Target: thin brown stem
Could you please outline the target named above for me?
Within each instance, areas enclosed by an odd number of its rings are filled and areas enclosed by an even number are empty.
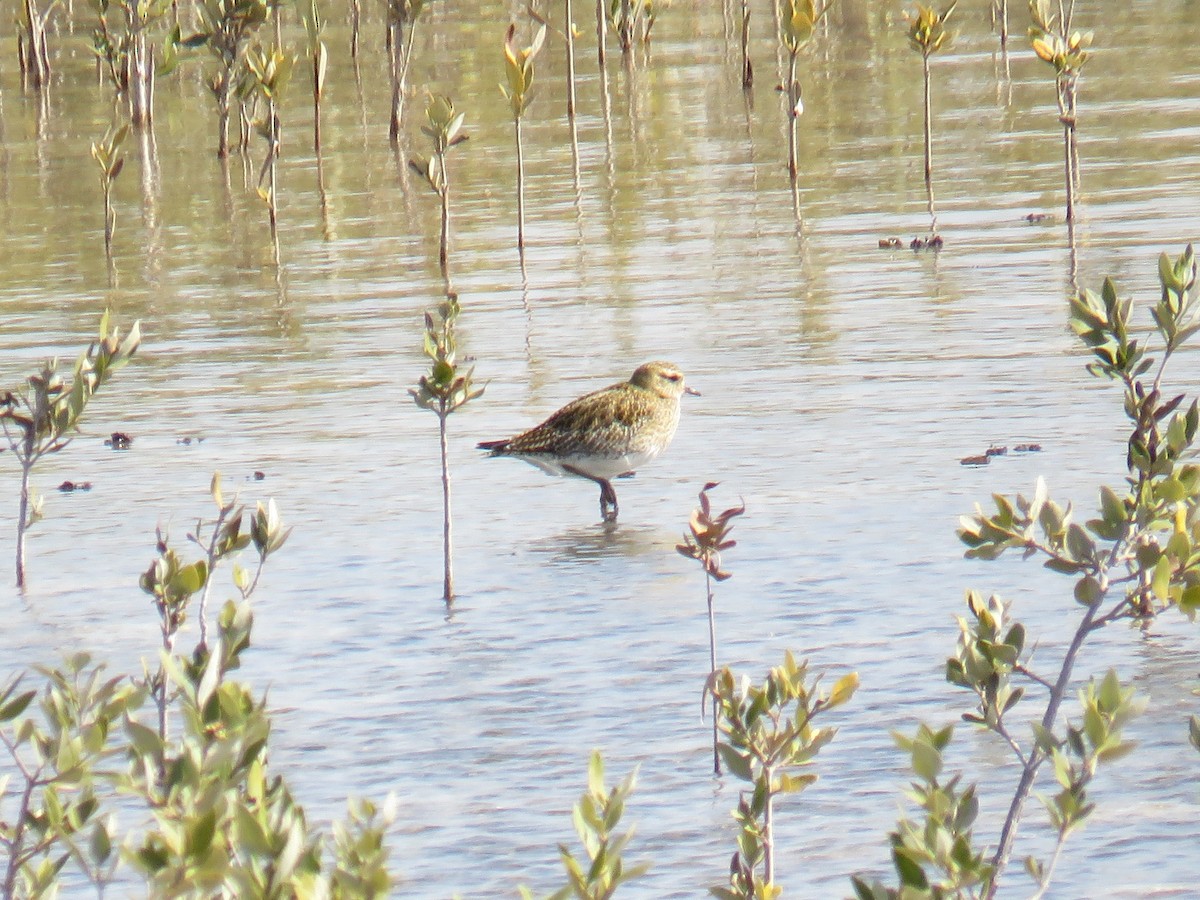
[[[710,642],[710,673],[716,672],[716,638],[714,597],[711,574],[706,571],[707,606]],[[713,758],[714,774],[721,775],[720,759],[718,750],[719,738],[718,721],[719,707],[718,700],[714,693],[712,700]]]
[[[788,106],[786,113],[786,118],[788,130],[788,170],[791,182],[795,185],[798,175],[798,143],[797,132],[798,124],[799,86],[797,78],[798,57],[799,47],[795,51],[789,52],[788,77],[785,94]]]
[[[443,525],[444,567],[444,601],[448,607],[453,603],[454,595],[452,564],[452,533],[451,486],[448,457],[447,422],[449,412],[443,400],[442,409],[439,413],[439,429],[444,512]]]
[[[748,0],[742,0],[741,52],[742,56],[742,89],[750,89],[753,84],[753,68],[749,54],[750,24],[750,10]]]
[[[16,564],[16,583],[18,588],[24,588],[26,583],[25,562],[25,540],[28,523],[30,503],[30,477],[32,464],[23,460],[17,529]],[[25,452],[27,460],[32,450],[32,433],[25,440]]]
[[[1035,746],[1030,752],[1001,831],[999,843],[992,859],[994,874],[983,895],[984,900],[990,900],[995,897],[1001,878],[1010,858],[1025,803],[1032,789],[1037,772],[1047,755]],[[1075,661],[1099,611],[1100,601],[1088,608],[1064,657],[1060,672],[1052,690],[1041,723],[1046,732],[1053,730],[1062,703],[1066,695]],[[1107,590],[1102,581],[1102,597]]]
[[[565,37],[567,57],[567,116],[573,122],[576,112],[575,65],[575,50],[573,25],[572,4],[571,0],[565,0]]]
[[[523,250],[525,245],[524,226],[525,219],[524,206],[524,174],[521,118],[519,115],[514,117],[517,165],[517,207],[518,229],[518,248]]]
[[[929,57],[926,53],[923,57],[924,104],[924,174],[927,193],[928,209],[931,221],[931,237],[938,234],[932,175],[933,170],[932,149],[931,77]]]
[[[773,832],[773,803],[774,795],[771,789],[771,784],[773,780],[774,766],[764,765],[763,776],[766,780],[767,787],[764,806],[763,817],[764,880],[766,885],[774,885],[775,863]]]

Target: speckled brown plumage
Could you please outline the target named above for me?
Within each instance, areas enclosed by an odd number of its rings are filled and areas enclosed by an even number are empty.
[[[676,366],[665,362],[650,362],[639,367],[628,381],[615,384],[572,401],[539,425],[512,438],[479,443],[479,448],[490,451],[490,456],[508,456],[522,459],[553,475],[576,475],[596,482],[601,488],[601,513],[605,521],[614,521],[617,513],[616,496],[609,479],[633,472],[667,448],[678,425],[680,397],[685,393],[698,393],[684,385],[683,375]]]

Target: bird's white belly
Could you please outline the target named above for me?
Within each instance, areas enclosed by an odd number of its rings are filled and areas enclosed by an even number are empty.
[[[560,458],[547,455],[523,455],[521,458],[549,474],[558,476],[571,475],[580,472],[594,478],[609,480],[623,474],[634,471],[654,459],[658,454],[654,452],[633,452],[617,456],[568,455]]]

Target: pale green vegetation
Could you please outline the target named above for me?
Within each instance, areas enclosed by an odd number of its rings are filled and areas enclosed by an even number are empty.
[[[452,295],[433,313],[426,312],[423,350],[430,363],[429,373],[420,377],[417,386],[408,391],[418,406],[431,411],[438,417],[443,503],[443,598],[448,607],[454,601],[451,484],[447,430],[447,420],[452,413],[484,393],[484,387],[475,388],[473,379],[474,367],[464,369],[458,364],[455,328],[460,314],[460,307],[456,297]]]
[[[1032,48],[1038,57],[1054,69],[1058,118],[1063,128],[1066,216],[1067,222],[1073,222],[1076,216],[1076,203],[1080,180],[1077,134],[1079,80],[1093,40],[1093,33],[1073,30],[1074,0],[1058,1],[1056,13],[1048,0],[1030,0],[1030,9],[1033,24],[1029,31]]]
[[[461,131],[465,118],[465,113],[456,113],[451,98],[438,94],[430,95],[426,110],[428,125],[421,128],[431,142],[431,153],[426,156],[420,155],[410,158],[411,168],[425,179],[440,200],[439,263],[443,274],[449,281],[449,255],[451,211],[450,202],[450,181],[447,163],[447,155],[452,148],[467,140],[468,136]]]
[[[1151,308],[1157,357],[1150,355],[1150,341],[1132,335],[1133,301],[1119,297],[1115,283],[1106,279],[1099,293],[1084,289],[1070,301],[1070,324],[1093,356],[1088,372],[1120,385],[1129,434],[1124,485],[1101,487],[1095,517],[1083,519],[1051,498],[1046,483],[1039,478],[1031,497],[994,495],[995,512],[978,511],[963,519],[959,534],[971,558],[987,560],[1015,550],[1074,581],[1071,592],[1080,616],[1070,643],[1057,663],[1032,659],[1033,641],[1002,599],[969,591],[957,653],[946,662],[947,681],[974,693],[977,705],[961,718],[993,734],[1012,755],[1020,772],[996,843],[981,845],[973,831],[979,786],[960,787],[960,775],[942,779],[943,753],[951,738],[950,726],[936,730],[922,724],[914,737],[896,735],[918,777],[909,796],[925,813],[923,822],[902,821],[891,837],[898,888],[855,878],[856,894],[864,900],[897,897],[994,897],[1009,867],[1027,803],[1045,763],[1051,764],[1055,792],[1041,799],[1057,841],[1048,859],[1029,855],[1023,861],[1040,897],[1047,889],[1067,839],[1088,819],[1096,804],[1089,790],[1097,769],[1125,757],[1134,747],[1121,736],[1125,724],[1146,704],[1111,671],[1078,691],[1075,724],[1063,721],[1075,671],[1091,636],[1114,623],[1148,624],[1159,615],[1177,610],[1193,621],[1200,608],[1200,466],[1192,461],[1200,418],[1198,401],[1168,390],[1164,377],[1169,360],[1198,329],[1197,268],[1191,245],[1179,257],[1159,257],[1160,300]],[[1036,705],[1029,733],[1011,725],[1012,712],[1021,703]]]
[[[935,238],[938,234],[933,181],[933,146],[932,99],[930,61],[931,56],[949,45],[953,35],[945,26],[957,4],[957,0],[953,0],[941,13],[931,6],[917,4],[913,12],[905,12],[910,46],[921,55],[923,71],[924,155],[924,175],[929,213],[931,221],[930,236]]]
[[[0,783],[0,897],[55,897],[67,872],[103,896],[118,877],[141,876],[150,895],[164,897],[384,897],[392,883],[382,838],[394,813],[391,800],[382,809],[369,801],[351,801],[346,819],[334,825],[332,834],[320,834],[309,823],[285,780],[269,763],[270,722],[264,698],[231,677],[250,645],[253,618],[248,601],[267,558],[282,547],[289,533],[270,504],[259,504],[249,522],[237,500],[225,501],[215,476],[212,490],[218,519],[202,525],[214,535],[199,559],[185,560],[160,533],[157,556],[141,579],[141,588],[153,598],[163,636],[162,652],[141,676],[111,676],[86,653],[71,654],[56,669],[37,667],[35,686],[18,677],[0,689],[0,741],[4,748],[6,777]],[[242,599],[223,604],[211,646],[204,637],[202,610],[200,642],[182,650],[175,645],[197,599],[207,596],[219,565],[249,547],[259,559],[254,577],[234,563],[231,579]]]
[[[728,579],[732,574],[722,568],[721,552],[737,545],[728,535],[732,528],[732,519],[745,513],[745,504],[729,508],[713,516],[708,492],[719,485],[708,482],[699,493],[700,506],[693,510],[689,523],[689,533],[685,534],[683,543],[676,546],[677,552],[700,563],[705,573],[710,657],[710,673],[717,672],[717,649],[714,583]],[[719,731],[719,700],[714,692],[712,700],[713,728],[713,774],[720,774]]]
[[[76,360],[69,383],[64,380],[57,359],[48,360],[39,371],[27,377],[22,385],[0,397],[0,422],[7,444],[21,468],[20,492],[16,528],[16,584],[23,588],[26,578],[26,558],[25,541],[28,528],[42,517],[42,502],[30,483],[33,471],[40,459],[65,449],[78,429],[80,419],[94,395],[114,374],[128,363],[138,348],[141,338],[138,322],[123,339],[117,328],[108,329],[109,317],[107,311],[101,318],[98,341],[92,343]]]
[[[507,84],[501,84],[500,89],[511,108],[514,124],[517,168],[517,196],[518,248],[523,250],[525,245],[525,171],[521,123],[530,100],[534,73],[533,61],[545,41],[546,25],[539,26],[530,45],[523,48],[517,45],[515,39],[516,25],[508,27],[504,42],[505,71]]]

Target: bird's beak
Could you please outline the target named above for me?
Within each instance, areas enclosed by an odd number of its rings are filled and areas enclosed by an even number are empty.
[[[695,396],[701,396],[699,391],[689,386],[685,386],[684,393]]]

